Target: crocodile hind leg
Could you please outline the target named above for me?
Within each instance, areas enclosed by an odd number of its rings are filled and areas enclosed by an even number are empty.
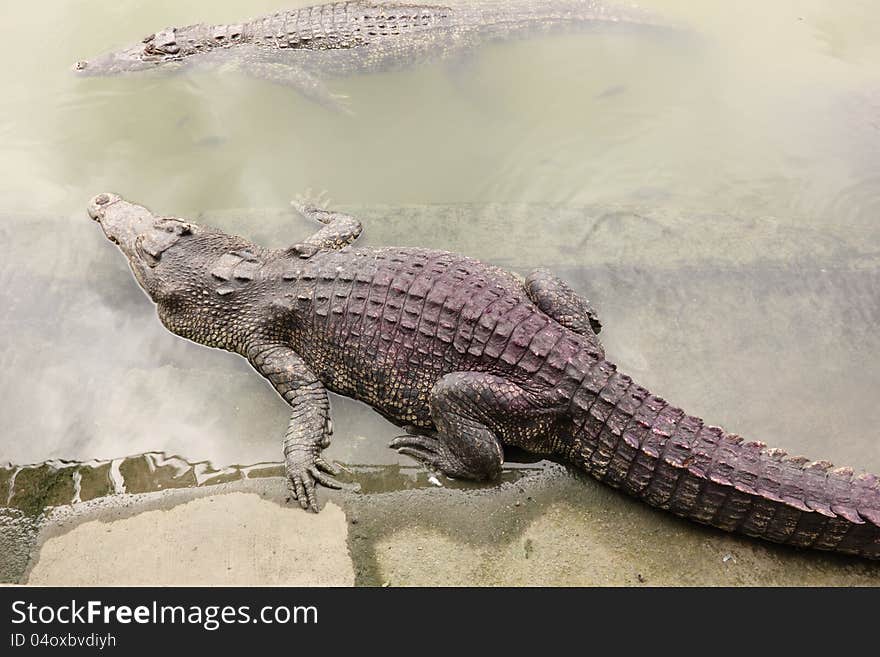
[[[565,327],[590,339],[604,353],[602,346],[597,336],[602,326],[597,314],[588,300],[578,294],[568,284],[545,269],[535,269],[527,275],[524,285],[527,295],[543,312]]]
[[[292,206],[305,217],[326,225],[309,238],[288,248],[288,253],[303,258],[308,258],[319,250],[338,250],[353,243],[359,236],[363,229],[361,222],[350,215],[327,210],[310,203],[291,201]]]
[[[504,378],[481,372],[454,372],[444,376],[433,387],[429,398],[430,413],[437,431],[427,435],[407,435],[395,439],[390,446],[451,477],[476,480],[494,479],[500,474],[503,457],[502,442],[536,450],[536,439],[549,433],[556,419],[556,412],[543,408],[528,396],[522,388]]]
[[[308,366],[292,349],[282,345],[263,345],[249,350],[248,358],[254,367],[265,377],[292,408],[292,413],[283,443],[285,466],[290,494],[305,509],[318,510],[315,489],[316,482],[332,488],[341,488],[342,484],[329,476],[340,473],[338,467],[322,458],[320,452],[330,444],[332,427],[329,415],[329,402],[327,391]]]

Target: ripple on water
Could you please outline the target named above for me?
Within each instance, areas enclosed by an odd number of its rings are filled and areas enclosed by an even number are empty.
[[[826,207],[826,216],[833,217],[836,222],[848,222],[862,224],[868,222],[875,222],[880,214],[880,171],[871,175],[867,175],[851,183],[844,186],[831,196]]]

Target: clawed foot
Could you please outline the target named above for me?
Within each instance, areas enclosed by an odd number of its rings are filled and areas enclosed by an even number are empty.
[[[318,512],[317,499],[315,487],[316,482],[333,489],[341,489],[345,485],[332,477],[340,474],[341,468],[335,464],[324,460],[319,454],[315,454],[310,450],[293,450],[286,456],[286,472],[288,480],[288,489],[292,500],[297,500],[302,508]]]
[[[392,449],[396,449],[399,453],[412,457],[430,469],[437,470],[450,476],[456,475],[452,466],[451,454],[442,441],[433,435],[419,435],[409,434],[396,437],[389,445]]]

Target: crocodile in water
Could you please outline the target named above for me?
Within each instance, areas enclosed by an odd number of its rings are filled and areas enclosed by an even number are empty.
[[[239,353],[267,379],[293,410],[282,446],[291,494],[303,506],[317,510],[315,483],[336,487],[335,466],[321,458],[332,432],[328,390],[362,400],[410,432],[390,445],[453,478],[490,479],[498,476],[507,445],[570,462],[604,482],[655,506],[695,521],[781,543],[880,558],[880,478],[792,456],[709,425],[644,389],[607,360],[597,334],[601,326],[590,305],[565,283],[540,268],[522,279],[501,269],[454,253],[416,248],[353,248],[362,226],[351,216],[305,206],[300,211],[325,224],[313,237],[286,249],[266,249],[241,238],[176,218],[160,217],[113,194],[101,194],[91,201],[88,212],[126,256],[138,281],[157,305],[161,322],[174,333],[202,344]]]
[[[248,75],[294,87],[309,98],[341,110],[340,97],[330,93],[323,81],[324,77],[401,68],[419,61],[456,57],[482,43],[574,25],[589,26],[623,24],[651,27],[659,24],[646,13],[635,9],[606,6],[592,0],[522,0],[498,1],[484,0],[450,6],[365,2],[332,3],[285,11],[234,24],[209,25],[199,24],[176,28],[170,27],[145,37],[141,43],[86,61],[79,61],[74,68],[83,75],[105,75],[201,62],[208,64],[232,64]]]

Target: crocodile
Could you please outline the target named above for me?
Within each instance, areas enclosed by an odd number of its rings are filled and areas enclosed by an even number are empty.
[[[82,75],[106,75],[202,62],[209,65],[231,64],[245,74],[295,88],[305,96],[335,109],[344,109],[343,97],[330,92],[322,78],[388,70],[409,66],[414,62],[459,57],[480,43],[511,38],[572,25],[592,26],[622,24],[658,28],[662,24],[645,12],[631,7],[611,9],[593,0],[510,0],[506,2],[484,0],[449,6],[359,1],[324,4],[281,12],[233,24],[208,25],[202,24],[166,28],[145,37],[141,43],[76,64],[73,68]]]
[[[87,212],[124,254],[138,282],[156,304],[161,322],[172,332],[194,342],[243,355],[293,410],[282,444],[290,497],[304,508],[318,510],[316,486],[339,487],[337,466],[321,457],[332,436],[328,391],[362,400],[406,431],[389,445],[451,479],[492,480],[500,474],[505,448],[514,447],[565,462],[651,505],[703,524],[775,542],[880,559],[880,477],[797,457],[710,425],[640,386],[607,359],[600,338],[601,323],[591,304],[560,278],[541,268],[522,277],[463,255],[421,248],[359,248],[353,244],[363,228],[353,216],[306,204],[297,206],[302,214],[324,224],[312,237],[282,249],[266,249],[248,240],[175,217],[161,216],[108,192],[92,198]]]

